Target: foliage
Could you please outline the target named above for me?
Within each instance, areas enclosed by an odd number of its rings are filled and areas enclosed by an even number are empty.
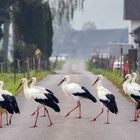
[[[30,45],[22,44],[18,44],[16,45],[15,46],[15,52],[13,52],[17,55],[15,55],[17,59],[22,60],[23,60],[27,57],[31,57],[29,58],[34,57],[34,54],[36,46],[34,45],[32,45],[28,44]]]
[[[83,6],[84,0],[50,0],[49,3],[51,7],[51,12],[52,10],[53,17],[58,16],[59,16],[60,22],[61,22],[62,17],[66,16],[64,17],[66,17],[68,21],[73,18],[74,14],[74,12],[77,8],[82,9],[83,9]]]
[[[0,73],[0,80],[4,81],[5,85],[4,86],[5,89],[10,91],[11,92],[15,95],[19,93],[18,92],[21,90],[17,91],[16,90],[16,89],[18,86],[20,82],[20,79],[24,77],[26,77],[28,76],[21,73],[17,73],[16,76],[16,82],[14,85],[14,74],[12,73]],[[47,71],[45,71],[39,72],[31,71],[30,73],[31,77],[35,76],[38,80],[40,80],[51,72]]]
[[[26,44],[31,46],[31,45],[35,46],[41,50],[42,52],[48,56],[50,56],[52,52],[52,40],[53,32],[52,25],[52,21],[49,4],[47,3],[42,4],[41,1],[37,3],[35,3],[35,1],[26,2],[28,1],[24,0],[18,3],[17,8],[15,8],[14,15],[16,28],[18,33],[18,40],[20,40]],[[14,54],[17,55],[17,54],[18,53]]]

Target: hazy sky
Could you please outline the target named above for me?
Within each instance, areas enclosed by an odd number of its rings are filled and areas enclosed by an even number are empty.
[[[74,18],[72,22],[72,26],[76,29],[81,29],[82,25],[86,22],[90,21],[94,21],[98,29],[99,28],[120,28],[127,27],[127,22],[123,20],[123,0],[85,0],[84,6],[84,10],[82,11],[77,10],[75,13]]]

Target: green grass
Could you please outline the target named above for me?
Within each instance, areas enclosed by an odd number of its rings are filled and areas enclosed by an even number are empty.
[[[0,73],[0,80],[4,81],[4,89],[8,90],[9,91],[15,95],[17,95],[22,89],[21,87],[17,92],[16,89],[20,83],[20,79],[24,77],[28,79],[28,77],[27,73],[23,74],[25,73],[16,73],[16,80],[14,84],[14,74],[12,73]],[[29,77],[35,77],[38,79],[36,80],[40,80],[42,79],[46,76],[51,73],[54,73],[51,71],[40,71],[42,72],[31,71],[29,75],[31,76]],[[64,64],[64,61],[60,61],[60,63],[59,61],[55,69],[59,70],[61,69],[63,64]]]
[[[122,87],[123,77],[119,76],[115,73],[110,71],[99,68],[94,68],[96,67],[89,66],[89,64],[87,64],[88,68],[88,70],[97,75],[100,74],[101,74],[111,81],[112,81],[113,84],[117,86],[117,87],[121,93],[121,94],[125,96],[125,92],[124,94]]]
[[[16,89],[18,86],[20,82],[20,79],[24,77],[28,78],[27,77],[27,74],[16,73],[16,81],[14,84],[14,74],[12,73],[0,73],[0,80],[4,81],[4,89],[8,90],[15,95],[19,93],[22,89],[22,87],[20,90],[16,91]],[[30,77],[34,77],[33,76],[37,78],[37,80],[40,80],[51,72],[47,71],[45,71],[39,72],[31,71],[33,72],[30,72]]]

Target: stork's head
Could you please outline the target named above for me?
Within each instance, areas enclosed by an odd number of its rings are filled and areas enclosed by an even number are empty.
[[[125,77],[123,82],[127,81],[130,82],[131,82],[132,78],[131,74],[127,74]]]
[[[36,82],[36,77],[33,77],[31,78],[32,82]]]
[[[21,84],[27,83],[27,79],[26,78],[22,78],[20,81]]]
[[[101,75],[97,75],[97,77],[95,81],[92,86],[94,86],[97,82],[102,80],[103,78],[103,76]]]
[[[27,83],[27,79],[26,78],[22,78],[20,81],[20,83],[17,89],[16,89],[17,91],[20,87],[22,85]]]
[[[134,72],[131,74],[133,79],[134,77],[136,80],[137,76],[136,72]]]
[[[65,82],[67,83],[71,80],[70,79],[69,75],[65,75],[62,80],[61,80],[57,86],[61,85],[64,81]]]
[[[32,85],[36,83],[36,77],[32,77],[30,81],[29,80],[28,85],[31,83]]]

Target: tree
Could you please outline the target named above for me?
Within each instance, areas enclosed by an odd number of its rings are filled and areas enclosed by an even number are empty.
[[[10,17],[10,6],[16,1],[14,0],[0,0],[0,39],[4,38],[3,39],[2,50],[3,51],[2,56],[4,61],[6,62],[8,59],[8,53],[9,37],[9,33]],[[4,28],[2,31],[1,25],[4,24]]]
[[[39,48],[47,58],[47,61],[50,56],[52,52],[52,40],[53,34],[52,21],[55,16],[59,16],[60,22],[62,18],[64,16],[66,16],[67,20],[69,20],[73,18],[74,12],[78,7],[82,9],[84,0],[0,0],[0,22],[3,21],[6,23],[4,19],[12,20],[13,24],[14,40],[14,45],[19,47],[18,48],[16,47],[14,48],[19,50],[17,51],[15,50],[14,52],[20,52],[15,55],[15,57],[17,57],[21,58],[20,55],[25,57],[25,55],[24,51],[18,51],[26,46],[26,49],[30,51]],[[6,27],[5,25],[5,31],[7,31],[3,34],[6,35],[4,41],[5,39],[5,51],[4,55],[6,56],[8,51],[8,40],[6,41],[9,37],[8,35],[9,31],[8,23]],[[0,25],[0,37],[3,37],[2,30]],[[31,55],[33,55],[33,52],[30,52]],[[27,47],[31,47],[32,45],[32,49],[31,49]],[[12,4],[12,9],[11,7]]]
[[[87,22],[82,26],[82,30],[95,30],[96,28],[96,26],[94,22]]]
[[[50,60],[47,58],[49,58],[52,52],[52,39],[53,33],[52,24],[52,20],[50,8],[47,2],[46,2],[42,4],[41,1],[37,3],[34,2],[36,1],[31,2],[27,2],[26,0],[24,1],[20,1],[17,6],[17,7],[14,12],[14,16],[16,29],[17,30],[16,32],[18,36],[16,36],[16,40],[18,40],[19,41],[15,44],[22,44],[20,43],[23,42],[29,46],[30,45],[36,46],[36,48],[34,48],[34,51],[30,52],[30,54],[34,54],[35,50],[35,49],[39,48],[44,55],[46,56],[47,60]],[[15,53],[15,58],[19,57],[19,54],[20,53]],[[22,51],[19,52],[21,53],[20,55],[22,55]],[[17,46],[21,47],[19,45]],[[15,52],[17,52],[16,50]]]

